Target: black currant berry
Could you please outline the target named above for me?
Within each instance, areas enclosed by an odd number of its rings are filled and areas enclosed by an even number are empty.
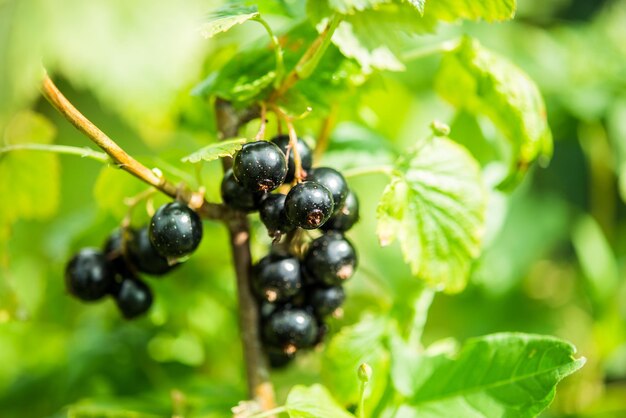
[[[313,315],[304,310],[298,309],[283,309],[272,314],[265,323],[263,329],[263,336],[265,341],[272,347],[280,349],[288,353],[300,348],[310,347],[315,341],[318,333],[318,326],[316,320]]]
[[[302,281],[300,271],[300,263],[295,257],[285,257],[271,254],[261,259],[253,268],[252,286],[255,293],[261,300],[265,300],[269,302],[282,302],[287,300],[298,293],[302,286]]]
[[[173,202],[161,206],[156,212],[152,218],[149,228],[149,237],[152,244],[158,253],[164,257],[171,258],[179,258],[191,254],[198,246],[202,237],[202,222],[196,212],[183,203],[177,202]]]
[[[108,261],[104,253],[94,248],[84,248],[79,251],[69,262],[66,267],[65,276],[66,287],[69,293],[84,301],[94,301],[102,298],[109,292],[114,283],[115,277],[115,273],[113,267]]]
[[[284,194],[268,194],[261,203],[259,209],[259,215],[261,220],[267,229],[270,236],[274,236],[280,234],[291,231],[296,227],[288,220],[285,209],[285,201],[287,196]]]
[[[136,278],[126,277],[117,286],[114,296],[117,305],[123,316],[127,319],[132,319],[145,313],[151,306],[153,299],[152,293],[149,287],[142,281]]]
[[[277,145],[267,141],[258,141],[250,143],[244,144],[241,150],[238,151],[234,158],[233,165],[233,173],[240,185],[250,192],[268,192],[273,190],[280,186],[284,181],[287,173],[287,163],[284,154]]]
[[[345,294],[344,289],[340,286],[333,286],[329,287],[319,287],[312,289],[307,294],[309,299],[309,303],[313,308],[318,317],[324,317],[329,315],[336,311],[343,303],[345,299]]]
[[[152,275],[158,276],[166,274],[179,265],[179,263],[169,264],[167,259],[158,253],[150,240],[148,227],[143,227],[137,231],[127,245],[128,260],[138,271]]]
[[[352,276],[357,266],[357,256],[355,250],[349,240],[345,239],[342,234],[334,232],[329,232],[324,235],[312,241],[304,259],[304,264],[307,271],[317,282],[329,286],[333,286],[340,285]]]
[[[342,207],[347,197],[349,189],[348,185],[343,175],[336,170],[328,167],[318,167],[313,170],[306,179],[308,180],[316,182],[324,186],[331,192],[336,209]]]
[[[287,353],[280,350],[272,349],[267,352],[270,365],[271,369],[281,369],[285,367],[292,362],[295,358],[295,352],[291,352]]]
[[[248,212],[256,210],[261,197],[263,193],[254,193],[249,191],[238,183],[238,182],[235,178],[232,169],[229,169],[224,176],[221,185],[221,195],[224,203],[232,208]]]
[[[301,162],[302,169],[306,172],[310,171],[313,161],[313,153],[310,147],[302,139],[298,138],[297,143],[297,149]],[[287,156],[290,138],[289,140],[289,135],[280,135],[273,138],[271,142],[275,143],[283,152]],[[294,157],[295,153],[289,149],[288,166],[288,171],[284,182],[290,182],[294,179],[295,171],[295,162]]]
[[[118,228],[111,233],[105,242],[103,250],[107,259],[112,266],[115,273],[118,274],[126,274],[130,270],[126,259],[124,255],[124,245],[128,246],[128,242],[134,239],[135,230],[131,228],[121,229],[123,228]]]
[[[328,220],[333,211],[333,198],[329,190],[323,186],[315,182],[309,181],[305,181],[294,186],[289,192],[285,201],[285,209],[288,220],[294,225],[306,229],[314,229],[318,228]]]
[[[351,190],[350,190],[343,206],[336,210],[328,220],[321,228],[322,230],[327,231],[331,230],[343,232],[348,231],[359,219],[359,203],[356,194]]]

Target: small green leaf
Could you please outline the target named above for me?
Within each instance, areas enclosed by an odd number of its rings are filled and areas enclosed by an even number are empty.
[[[182,158],[181,161],[184,162],[197,163],[201,161],[212,161],[220,158],[232,156],[238,151],[247,140],[246,138],[238,138],[217,142],[206,146],[199,150],[189,155]]]
[[[55,214],[59,203],[60,187],[60,167],[58,155],[45,152],[31,152],[27,150],[18,150],[0,155],[0,201],[12,203],[0,205],[0,237],[5,235],[10,224],[19,219],[45,219]],[[41,144],[51,144],[56,132],[50,121],[43,116],[33,112],[27,111],[18,114],[12,118],[7,126],[4,137],[7,145],[30,143]]]
[[[382,395],[386,384],[386,378],[389,368],[389,354],[382,342],[386,329],[386,321],[379,319],[368,318],[350,327],[345,327],[337,334],[333,338],[328,345],[322,361],[322,379],[324,383],[332,392],[335,397],[344,404],[356,404],[359,400],[359,383],[357,379],[357,372],[361,364],[368,363],[375,372],[367,387],[371,392],[368,397],[368,406],[374,406]]]
[[[582,367],[585,362],[584,358],[574,359],[575,349],[571,344],[552,337],[522,334],[502,333],[469,340],[456,355],[449,352],[431,354],[427,351],[415,361],[403,364],[407,368],[412,368],[412,374],[417,377],[406,405],[401,408],[401,417],[437,418],[460,417],[493,418],[507,416],[522,418],[533,418],[549,405],[555,395],[555,387],[564,378]]]
[[[238,5],[231,5],[219,9],[208,16],[208,21],[201,26],[200,31],[205,38],[210,38],[220,33],[225,32],[237,25],[259,16],[258,9],[254,6],[249,7]]]
[[[343,409],[333,398],[330,392],[322,385],[316,384],[309,387],[298,385],[294,386],[289,393],[286,402],[286,406],[288,413],[291,418],[354,418],[354,416]]]
[[[412,5],[422,14],[424,13],[425,6],[426,0],[407,0],[408,3]]]
[[[540,163],[546,164],[552,154],[553,149],[551,132],[548,126],[544,102],[536,85],[524,72],[507,60],[481,46],[478,42],[469,38],[464,38],[457,48],[445,55],[436,80],[436,89],[443,97],[456,107],[474,114],[485,114],[503,134],[510,143],[513,153],[508,177],[500,186],[504,188],[514,185],[520,181],[531,163],[538,159]]]
[[[516,0],[483,0],[479,1],[471,0],[409,0],[412,4],[416,2],[422,4],[423,13],[427,16],[431,16],[439,20],[451,22],[461,19],[474,20],[484,20],[489,22],[509,20],[514,17],[516,9]]]
[[[377,231],[381,245],[387,245],[397,238],[400,242],[404,257],[414,274],[432,286],[451,292],[458,292],[465,287],[471,262],[479,255],[484,227],[484,215],[487,197],[478,164],[465,148],[446,138],[437,138],[430,139],[398,166],[399,170],[385,190],[377,209],[378,226]]]
[[[144,191],[148,186],[128,173],[121,169],[111,166],[107,166],[102,169],[97,179],[93,190],[94,198],[100,209],[119,219],[123,218],[127,211],[127,207],[124,203],[124,199],[130,197],[134,196]]]

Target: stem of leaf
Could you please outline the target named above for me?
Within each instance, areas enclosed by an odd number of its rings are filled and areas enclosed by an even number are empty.
[[[265,29],[269,36],[274,50],[276,67],[276,77],[274,82],[274,86],[278,87],[282,81],[285,73],[284,61],[283,56],[283,51],[278,39],[267,22],[261,17],[259,16],[253,19],[254,20],[261,24]]]
[[[272,97],[272,101],[281,96],[287,91],[299,80],[308,78],[312,74],[328,47],[332,37],[341,20],[341,16],[337,14],[331,17],[326,27],[313,42],[305,52],[298,62],[293,70],[289,72],[280,86],[276,90]]]
[[[26,144],[18,144],[10,145],[0,148],[0,154],[11,152],[12,151],[27,150],[51,152],[59,154],[74,155],[94,160],[103,163],[109,163],[113,161],[104,153],[85,147],[78,147],[62,145],[53,145],[28,143]]]
[[[394,167],[387,165],[379,165],[381,166],[358,167],[353,168],[342,171],[345,178],[352,178],[365,175],[378,174],[383,174],[390,177],[394,175]]]
[[[406,62],[423,58],[442,53],[448,52],[454,50],[458,45],[460,41],[457,39],[453,40],[449,40],[438,44],[421,47],[405,53],[402,58],[402,62]]]

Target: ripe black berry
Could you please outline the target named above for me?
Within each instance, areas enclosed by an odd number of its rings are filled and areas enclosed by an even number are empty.
[[[292,362],[295,358],[295,352],[291,352],[287,353],[280,350],[273,349],[268,351],[268,357],[271,369],[281,369],[285,367]]]
[[[300,271],[300,263],[295,257],[286,257],[270,254],[262,259],[253,267],[252,287],[259,298],[271,302],[280,302],[285,301],[298,293],[302,286],[302,281]]]
[[[248,212],[256,210],[259,201],[262,194],[251,192],[239,184],[239,183],[235,178],[232,169],[229,169],[224,176],[221,185],[221,195],[224,203],[232,208]]]
[[[297,149],[301,162],[302,169],[307,172],[311,169],[313,161],[313,153],[311,149],[302,139],[298,138],[297,143]],[[289,143],[289,135],[280,135],[273,138],[271,142],[275,143],[282,150],[285,155],[287,155]],[[295,167],[294,152],[290,150],[288,160],[288,171],[284,182],[290,182],[294,179],[295,171]]]
[[[138,279],[130,277],[126,277],[118,285],[114,295],[116,303],[123,316],[127,319],[132,319],[144,313],[150,308],[153,299],[151,290],[144,282]]]
[[[251,192],[268,192],[275,189],[284,182],[287,172],[287,163],[284,154],[277,145],[266,141],[258,141],[250,143],[244,144],[241,150],[238,151],[234,158],[233,167],[233,173],[238,182],[247,190]]]
[[[357,265],[357,255],[351,243],[339,233],[333,232],[329,232],[324,235],[314,240],[311,244],[304,258],[304,264],[308,273],[320,283],[330,286],[340,285],[352,276]]]
[[[341,286],[333,286],[329,287],[319,287],[312,289],[308,294],[310,307],[311,305],[315,312],[320,318],[331,314],[339,308],[343,303],[345,299],[345,292]]]
[[[276,312],[269,317],[263,328],[263,336],[266,342],[272,347],[280,349],[288,353],[293,352],[297,349],[311,346],[315,342],[318,332],[318,326],[315,318],[309,313],[304,310],[298,309],[284,309]]]
[[[307,180],[314,181],[324,186],[331,192],[335,206],[337,209],[343,206],[347,197],[349,189],[347,182],[341,173],[329,167],[318,167],[311,172],[307,178]]]
[[[65,277],[66,287],[69,293],[84,301],[94,301],[100,299],[106,295],[114,284],[114,271],[112,266],[101,251],[93,248],[84,248],[77,253],[69,262],[66,268]]]
[[[288,220],[285,209],[285,201],[287,196],[283,194],[268,194],[260,204],[259,211],[260,218],[271,236],[288,232],[294,229],[294,225]]]
[[[128,243],[127,248],[128,259],[131,263],[138,271],[152,275],[160,276],[166,274],[180,264],[179,263],[169,264],[167,259],[158,253],[150,241],[148,227],[143,227],[136,232]]]
[[[343,206],[336,210],[328,220],[321,228],[322,230],[327,231],[331,230],[344,232],[350,229],[359,219],[359,203],[356,194],[351,190],[350,190]]]
[[[285,203],[285,207],[287,218],[291,223],[304,229],[313,229],[318,228],[326,222],[333,212],[333,198],[329,190],[316,182],[308,181],[295,185],[288,193]]]
[[[158,253],[164,257],[171,258],[179,258],[191,254],[198,246],[202,237],[202,222],[197,213],[184,204],[179,202],[173,202],[161,206],[156,212],[152,218],[149,228],[149,237],[152,244]]]
[[[107,259],[111,265],[116,274],[126,273],[129,272],[128,264],[124,255],[124,246],[131,240],[132,240],[136,231],[131,228],[121,229],[123,228],[118,228],[110,234],[105,243],[103,250]]]

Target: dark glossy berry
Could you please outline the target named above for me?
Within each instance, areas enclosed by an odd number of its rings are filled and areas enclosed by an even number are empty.
[[[267,229],[270,236],[273,236],[291,231],[296,227],[288,220],[285,209],[285,201],[287,196],[284,194],[268,194],[261,203],[259,209],[259,215],[261,220]]]
[[[329,232],[311,242],[304,259],[304,264],[307,271],[317,282],[329,286],[340,285],[352,276],[357,266],[357,256],[355,250],[350,241],[344,238],[342,234],[334,232]]]
[[[145,313],[151,306],[153,299],[152,293],[149,287],[142,281],[136,278],[125,277],[118,285],[114,295],[115,300],[118,307],[123,316],[127,319],[131,319],[139,316]]]
[[[328,220],[321,228],[322,230],[327,231],[332,230],[342,232],[348,231],[359,219],[359,203],[356,194],[350,190],[343,206],[335,210],[335,211]]]
[[[65,276],[66,287],[69,293],[84,301],[94,301],[106,296],[114,283],[114,271],[103,252],[94,248],[84,248],[79,251],[69,262],[66,267]]]
[[[173,202],[161,206],[156,212],[152,218],[149,228],[149,237],[152,244],[158,253],[164,257],[171,258],[179,258],[191,254],[198,246],[201,240],[203,231],[201,220],[197,213],[183,203],[177,202]]]
[[[252,288],[259,299],[271,302],[282,302],[287,300],[298,293],[302,286],[302,281],[300,271],[300,263],[295,257],[285,257],[271,254],[261,259],[253,268],[252,283]]]
[[[125,274],[130,272],[129,266],[124,254],[124,246],[127,246],[129,241],[132,240],[136,231],[131,228],[121,229],[123,228],[118,228],[110,234],[105,243],[103,250],[107,259],[112,266],[115,274]]]
[[[311,149],[302,139],[298,138],[297,144],[297,148],[301,163],[302,169],[306,172],[311,171],[313,160],[313,153]],[[288,171],[284,182],[290,182],[294,179],[295,171],[295,165],[294,154],[296,154],[289,149],[288,166]],[[288,152],[289,142],[289,135],[280,135],[273,138],[271,142],[276,143],[286,156]]]
[[[152,275],[158,276],[163,275],[169,272],[181,263],[174,262],[171,266],[166,258],[160,255],[150,241],[148,227],[144,227],[136,231],[127,245],[127,255],[130,262],[138,271]]]
[[[273,190],[280,186],[284,181],[287,173],[287,163],[284,154],[277,145],[267,141],[258,141],[250,143],[244,144],[241,150],[238,151],[234,158],[233,165],[233,173],[240,185],[250,192],[268,192]]]
[[[298,309],[283,309],[272,314],[265,323],[263,327],[263,336],[268,345],[272,347],[277,348],[289,353],[299,348],[309,347],[315,342],[318,332],[318,327],[317,322],[313,315],[304,310]]]
[[[337,209],[343,206],[348,195],[349,187],[343,175],[336,170],[328,167],[318,167],[311,172],[307,178],[307,180],[314,181],[324,186],[331,192],[335,206]]]
[[[321,318],[329,315],[336,311],[343,303],[345,299],[345,293],[343,287],[339,286],[333,286],[329,287],[319,287],[312,289],[307,293],[310,305],[318,316]]]
[[[292,362],[295,358],[295,352],[291,352],[287,353],[280,350],[272,349],[267,352],[270,365],[271,369],[281,369],[285,367]]]
[[[229,169],[224,176],[221,185],[221,195],[224,203],[232,208],[248,212],[256,210],[262,195],[262,193],[254,193],[249,191],[238,183],[238,182],[235,178],[232,169]]]
[[[329,218],[333,211],[333,199],[329,190],[316,182],[308,181],[295,185],[289,192],[285,201],[285,209],[288,220],[294,225],[306,229],[316,229],[323,225]]]

